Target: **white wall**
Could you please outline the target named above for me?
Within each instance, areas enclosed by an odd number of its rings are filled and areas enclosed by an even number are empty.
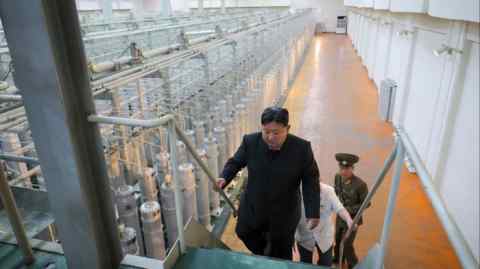
[[[369,74],[378,86],[384,78],[391,78],[397,82],[397,88],[393,121],[395,125],[404,128],[418,153],[449,213],[462,234],[478,263],[479,257],[479,240],[480,150],[480,85],[479,81],[480,71],[480,24],[436,18],[427,15],[402,13],[352,8],[349,13],[349,35]],[[438,49],[445,45],[455,50],[450,54],[446,53],[436,56],[433,52]]]
[[[464,85],[459,88],[458,99],[452,112],[452,124],[451,133],[446,138],[447,148],[444,163],[442,166],[444,170],[440,175],[439,184],[439,188],[443,198],[450,213],[455,219],[462,220],[458,224],[473,252],[478,254],[480,252],[479,245],[479,207],[480,203],[478,194],[480,173],[479,174],[480,155],[479,150],[480,146],[479,142],[480,104],[480,87],[479,78],[480,70],[479,65],[480,53],[480,44],[475,42],[470,42],[466,45],[468,56],[465,73],[462,80]]]
[[[82,11],[95,10],[101,10],[102,8],[102,2],[105,0],[76,0],[77,5],[77,9]],[[110,0],[112,4],[112,8],[115,9],[130,9],[133,7],[132,0]]]
[[[345,16],[347,13],[344,5],[342,0],[291,0],[290,4],[292,8],[312,8],[316,9],[314,12],[316,21],[319,22],[324,23],[326,31],[331,32],[336,32],[336,26],[337,16]]]

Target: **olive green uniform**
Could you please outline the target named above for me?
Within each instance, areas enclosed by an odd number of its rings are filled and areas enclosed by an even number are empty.
[[[335,177],[335,191],[345,209],[349,212],[352,219],[354,218],[360,208],[368,193],[368,188],[365,182],[354,174],[350,180],[342,179],[342,175],[336,174]],[[353,245],[356,235],[357,230],[354,229],[344,244],[344,250],[343,255],[347,262],[349,268],[353,268],[358,262]],[[337,216],[336,221],[335,248],[335,256],[334,260],[338,261],[340,253],[339,252],[340,243],[344,235],[348,229],[347,223]],[[360,218],[358,225],[361,225],[364,221]]]

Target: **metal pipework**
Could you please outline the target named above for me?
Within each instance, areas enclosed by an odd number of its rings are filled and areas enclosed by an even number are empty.
[[[140,186],[144,202],[145,201],[158,201],[158,191],[156,178],[155,171],[153,168],[147,167],[144,171],[144,176],[140,181]]]
[[[119,229],[120,239],[123,254],[126,255],[128,254],[133,255],[139,255],[139,248],[137,242],[137,235],[135,229],[131,228],[132,227],[127,227],[124,225],[120,225]]]
[[[22,97],[21,95],[11,94],[0,94],[0,102],[18,101],[22,101]]]
[[[90,71],[94,73],[100,73],[108,71],[112,71],[121,66],[126,64],[130,64],[137,63],[138,59],[137,57],[126,56],[113,60],[100,63],[92,64],[90,66]],[[176,43],[169,46],[163,47],[158,48],[143,52],[142,55],[145,59],[156,57],[163,54],[167,54],[172,51],[180,48],[180,44]]]
[[[240,129],[239,127],[240,137],[241,137],[246,134],[247,134],[247,112],[245,104],[240,103],[235,106],[236,107],[236,111],[238,114],[238,118]]]
[[[195,178],[193,172],[194,166],[190,163],[184,163],[179,165],[178,169],[179,173],[179,180],[181,184],[182,197],[183,205],[183,210],[182,208],[183,215],[184,225],[192,218],[198,222],[198,214],[196,193]]]
[[[38,165],[39,164],[39,160],[36,158],[31,157],[19,156],[8,154],[0,154],[0,160],[11,161],[18,162],[22,162],[34,165]]]
[[[183,163],[187,162],[187,152],[185,144],[181,141],[177,141],[176,144],[177,159],[178,163]]]
[[[161,207],[163,217],[166,228],[167,238],[167,245],[169,248],[173,246],[176,239],[178,235],[178,229],[176,217],[175,197],[174,191],[171,185],[171,175],[167,175],[167,180],[161,185],[160,192],[160,197],[162,206]]]
[[[463,236],[455,223],[451,218],[446,208],[442,199],[438,193],[429,174],[416,150],[414,145],[411,141],[408,136],[402,128],[396,127],[396,131],[404,146],[407,154],[414,165],[417,173],[421,181],[422,186],[434,209],[457,255],[463,268],[477,268],[479,264],[474,257]]]
[[[148,201],[143,204],[140,208],[141,216],[143,227],[144,238],[145,244],[146,256],[159,259],[165,259],[165,245],[163,229],[159,203],[156,201]]]
[[[17,242],[23,253],[24,257],[24,263],[28,265],[33,264],[35,260],[32,249],[22,222],[13,194],[7,181],[7,179],[3,169],[3,165],[0,161],[0,196],[1,200],[6,212]]]
[[[232,156],[235,150],[235,136],[234,131],[235,133],[233,120],[231,117],[227,117],[223,119],[223,123],[225,130],[226,139],[226,143],[225,150],[226,148],[225,157],[226,160]],[[219,165],[224,166],[224,162]]]
[[[174,123],[174,115],[169,114],[160,118],[149,120],[143,120],[133,119],[114,117],[109,117],[105,116],[93,115],[88,116],[88,120],[91,122],[94,122],[106,124],[115,124],[131,126],[135,126],[149,128],[154,128],[167,123],[173,123],[173,126],[169,126],[169,134],[171,130],[176,131],[181,141],[184,142],[187,148],[191,153],[194,158],[200,166],[207,174],[210,181],[214,184],[215,188],[225,200],[232,209],[235,217],[237,213],[236,208],[224,192],[224,191],[216,187],[216,177],[198,155],[195,148],[185,135],[181,129]],[[170,148],[177,152],[173,141],[170,141]],[[174,167],[173,158],[172,159],[171,167]],[[171,137],[176,139],[176,136],[169,136]]]
[[[32,176],[37,175],[41,173],[41,167],[38,165],[15,178],[10,181],[11,186],[12,185],[16,185],[28,179]]]
[[[189,129],[185,131],[185,133],[186,137],[194,144],[196,144],[195,133],[196,132],[192,129]],[[193,164],[194,163],[194,159],[190,152],[186,150],[187,157],[187,161]]]
[[[126,225],[126,227],[130,227],[134,229],[136,233],[140,256],[144,254],[144,246],[142,232],[140,228],[140,220],[138,214],[138,206],[133,187],[128,185],[124,185],[119,187],[116,193],[116,204],[118,212],[120,222]]]
[[[179,137],[185,144],[187,148],[191,153],[197,163],[207,175],[209,182],[210,182],[214,185],[215,189],[223,198],[232,210],[232,214],[237,217],[237,210],[235,206],[231,200],[228,197],[223,190],[217,187],[216,182],[217,178],[208,167],[206,163],[202,161],[202,159],[197,153],[194,147],[190,141],[189,142],[187,138],[185,135],[182,130],[175,125],[175,129]]]
[[[177,228],[178,238],[180,243],[180,247],[181,253],[185,253],[186,249],[184,236],[183,223],[183,217],[179,210],[183,207],[183,203],[181,195],[181,184],[179,178],[178,166],[177,157],[176,146],[175,141],[177,141],[175,126],[175,122],[171,119],[168,123],[169,128],[168,128],[170,151],[173,181],[174,187],[176,212]]]
[[[206,173],[199,167],[195,167],[196,189],[197,204],[198,216],[199,222],[208,228],[211,228],[210,216],[209,193],[209,187],[208,189],[209,183]],[[206,163],[208,161],[206,152],[203,148],[197,151],[197,152],[202,161]]]
[[[217,141],[215,137],[211,136],[205,138],[205,146],[207,154],[207,160],[209,170],[215,172],[213,173],[218,173],[218,156]],[[209,180],[209,190],[210,206],[212,215],[220,215],[220,203],[219,196],[217,192],[215,192],[216,183]]]
[[[226,130],[224,127],[218,126],[214,128],[214,135],[216,138],[217,143],[218,161],[218,169],[217,173],[221,173],[221,169],[222,170],[227,158],[227,147]]]
[[[169,168],[169,156],[168,152],[163,151],[156,155],[156,162],[155,166],[156,172],[157,186],[161,186],[165,180],[166,176],[166,175],[170,173]]]

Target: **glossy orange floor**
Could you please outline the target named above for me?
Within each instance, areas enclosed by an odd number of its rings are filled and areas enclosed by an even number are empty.
[[[362,178],[371,186],[376,176],[393,146],[392,127],[388,124],[379,120],[377,113],[377,89],[367,75],[366,69],[362,66],[360,58],[356,54],[348,37],[342,35],[324,34],[314,39],[308,52],[305,62],[294,83],[285,105],[291,113],[292,132],[311,141],[320,171],[322,181],[332,185],[337,166],[334,157],[335,152],[348,152],[357,154],[362,158],[356,168],[356,174]],[[461,268],[444,232],[427,198],[423,192],[418,178],[405,170],[402,175],[385,264],[387,268]],[[366,213],[364,220],[365,224],[360,227],[355,245],[359,258],[364,257],[369,249],[380,237],[390,184],[391,171],[387,180],[380,189]],[[247,251],[234,232],[235,219],[232,218],[222,239],[234,250]]]

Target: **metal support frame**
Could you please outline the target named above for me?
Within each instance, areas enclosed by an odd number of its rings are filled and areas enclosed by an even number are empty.
[[[24,156],[19,156],[8,154],[0,154],[0,160],[10,161],[17,162],[21,162],[34,165],[38,165],[39,163],[38,159],[36,158]]]
[[[341,241],[340,246],[340,257],[339,261],[343,260],[344,243],[350,235],[353,230],[353,228],[357,225],[365,210],[369,205],[374,196],[383,182],[385,177],[389,170],[397,155],[398,143],[394,148],[389,156],[386,160],[383,167],[380,172],[376,178],[375,183],[371,190],[370,190],[360,208],[354,218],[350,229],[348,229]]]
[[[182,211],[183,207],[182,193],[179,177],[178,165],[177,160],[177,141],[175,129],[175,123],[171,119],[168,123],[169,145],[171,153],[170,157],[172,169],[172,174],[174,181],[175,207],[176,211],[177,227],[177,234],[180,245],[180,249],[181,253],[184,253],[186,249],[184,236],[183,213]]]
[[[21,0],[14,1],[0,0],[0,13],[12,58],[15,62],[15,80],[22,91],[22,96],[36,148],[48,188],[48,197],[65,254],[69,268],[96,268],[109,269],[118,268],[122,257],[108,179],[99,130],[95,124],[89,123],[85,116],[95,112],[80,29],[75,1],[57,0],[49,0],[37,1]]]
[[[398,193],[403,165],[405,155],[403,143],[402,144],[401,138],[397,140],[394,172],[390,189],[387,206],[387,209],[384,221],[380,242],[380,250],[375,268],[379,269],[383,268],[385,253],[390,233],[390,229],[394,211],[396,203],[396,198]]]
[[[431,176],[428,172],[415,148],[414,144],[412,143],[407,134],[402,128],[397,127],[396,133],[397,133],[400,140],[402,141],[410,161],[414,164],[417,174],[420,179],[422,186],[434,209],[437,215],[460,262],[463,268],[478,268],[479,264],[476,260],[465,239],[461,232],[448,212],[443,201],[432,182]]]
[[[0,161],[0,196],[2,203],[3,207],[4,207],[11,225],[14,232],[17,243],[21,249],[23,253],[24,257],[24,263],[28,265],[32,264],[35,260],[32,249],[21,219],[13,194],[7,181],[6,175],[3,170],[2,164]]]
[[[174,181],[175,203],[178,233],[178,237],[181,253],[185,253],[186,249],[185,241],[183,233],[183,219],[181,193],[178,171],[176,148],[177,135],[186,146],[190,153],[207,175],[209,180],[216,186],[216,178],[212,172],[197,153],[195,148],[184,133],[175,122],[175,117],[169,114],[159,118],[148,120],[131,119],[127,118],[111,117],[95,115],[89,115],[88,120],[92,122],[107,124],[125,125],[129,126],[149,128],[155,128],[164,125],[168,125],[169,143],[171,154],[172,175]],[[235,217],[237,215],[237,210],[232,202],[221,188],[215,187],[216,191],[220,194],[231,208]]]
[[[456,253],[463,268],[477,268],[478,264],[468,246],[462,234],[448,213],[444,204],[440,196],[433,185],[431,178],[408,136],[402,128],[397,127],[395,131],[397,135],[397,139],[395,148],[387,159],[371,190],[367,196],[353,220],[352,228],[348,229],[340,244],[340,262],[343,258],[344,242],[349,236],[363,214],[363,213],[384,180],[386,174],[395,159],[395,165],[391,188],[389,194],[382,232],[379,244],[374,247],[375,252],[369,255],[373,255],[374,268],[379,269],[384,268],[384,263],[385,253],[390,233],[390,229],[396,203],[396,199],[398,192],[405,155],[408,155],[417,170],[417,174],[428,197]]]

